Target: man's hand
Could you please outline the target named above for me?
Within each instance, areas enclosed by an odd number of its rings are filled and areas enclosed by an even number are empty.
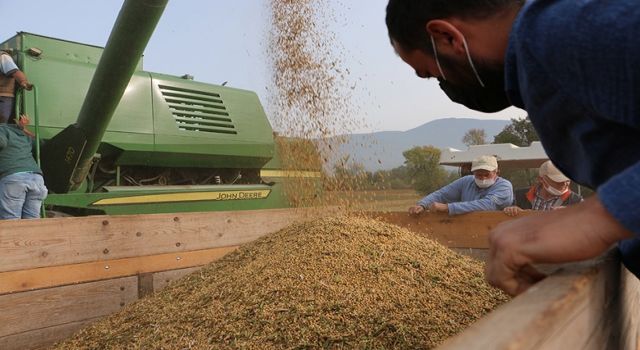
[[[415,206],[410,207],[408,211],[409,211],[409,214],[414,215],[418,215],[425,211],[425,208],[419,205],[415,205]]]
[[[448,213],[449,209],[447,204],[437,202],[433,202],[429,207],[430,211],[439,212],[443,212]]]
[[[485,272],[487,281],[492,285],[501,289],[511,295],[520,294],[541,279],[545,276],[534,269],[531,265],[541,263],[563,263],[583,260],[595,257],[607,250],[612,244],[622,239],[629,238],[632,234],[616,221],[605,209],[596,195],[580,203],[562,210],[542,212],[525,217],[505,222],[497,226],[489,235],[490,250]]]
[[[523,211],[524,210],[516,206],[511,206],[503,209],[503,212],[507,215],[513,217],[517,216],[519,213]]]
[[[24,89],[30,90],[34,87],[33,86],[29,81],[27,77],[22,71],[18,70],[13,73],[13,77],[16,81],[19,87],[23,88]]]
[[[20,82],[19,85],[20,87],[29,91],[31,91],[33,87],[33,85],[29,82],[25,80],[25,81]]]
[[[30,124],[30,118],[25,114],[21,114],[18,119],[17,123],[19,126],[24,127]]]

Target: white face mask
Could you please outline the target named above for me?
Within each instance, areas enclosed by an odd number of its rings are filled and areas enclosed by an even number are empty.
[[[545,190],[552,195],[556,196],[560,196],[566,193],[566,192],[570,189],[566,188],[563,190],[559,190],[555,188],[550,186],[544,185]]]
[[[493,185],[496,181],[496,179],[495,178],[491,179],[487,179],[481,180],[477,178],[474,178],[474,180],[476,184],[479,188],[487,188]]]

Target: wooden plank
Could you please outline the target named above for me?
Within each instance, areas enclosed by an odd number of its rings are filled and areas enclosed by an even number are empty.
[[[568,308],[563,318],[555,322],[550,332],[540,337],[539,345],[534,346],[535,349],[571,349],[594,350],[618,349],[618,346],[608,346],[609,341],[616,331],[614,327],[616,318],[611,311],[618,299],[617,292],[619,285],[619,263],[611,263],[600,266],[601,270],[587,288],[588,292],[581,298],[577,298],[572,308]]]
[[[153,285],[153,274],[151,273],[143,273],[138,275],[138,298],[142,298],[153,293],[154,292]]]
[[[125,305],[137,299],[137,277],[128,277],[116,279],[48,289],[0,296],[0,338],[21,333],[93,318],[106,315],[119,310]]]
[[[279,230],[295,221],[307,219],[314,216],[322,215],[322,211],[307,209],[274,209],[245,211],[111,216],[98,216],[67,218],[57,218],[38,220],[19,220],[3,221],[0,225],[0,251],[3,257],[3,262],[0,266],[0,272],[20,270],[49,266],[63,265],[168,253],[198,250],[239,245],[253,240],[265,234]]]
[[[412,216],[405,212],[382,212],[367,214],[383,221],[394,224],[425,235],[436,240],[442,244],[452,248],[488,248],[488,233],[496,226],[500,223],[514,219],[501,212],[476,212],[454,216],[442,213],[424,213],[418,216]],[[523,211],[518,217],[522,217],[529,214]]]
[[[184,269],[167,271],[155,273],[153,275],[153,288],[154,292],[161,290],[173,281],[181,278],[202,268],[202,266]]]
[[[619,263],[617,258],[608,256],[592,266],[577,265],[571,268],[565,268],[532,287],[526,292],[479,320],[462,333],[448,340],[438,349],[442,350],[461,349],[507,349],[511,350],[550,349],[606,349],[605,340],[611,336],[611,327],[603,327],[603,311],[615,296],[616,279]]]
[[[12,271],[0,273],[0,294],[10,293],[77,283],[100,280],[168,270],[179,269],[207,264],[238,248],[236,247],[225,247],[205,250],[164,254],[131,258],[58,266],[46,267],[28,270]]]
[[[43,349],[47,348],[56,342],[70,337],[79,330],[100,319],[99,317],[91,319],[43,328],[2,337],[0,337],[0,349],[7,350],[28,350]]]

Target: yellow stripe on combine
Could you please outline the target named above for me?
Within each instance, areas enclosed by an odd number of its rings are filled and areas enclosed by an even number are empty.
[[[317,171],[306,171],[284,170],[260,170],[260,177],[283,177],[292,178],[296,177],[303,178],[317,178],[321,177],[321,172]]]
[[[229,191],[207,192],[174,193],[146,195],[123,197],[102,199],[93,203],[93,205],[108,205],[131,204],[141,204],[156,203],[177,202],[200,201],[215,201],[238,200],[263,199],[268,197],[271,191],[269,188],[264,190],[245,190]]]

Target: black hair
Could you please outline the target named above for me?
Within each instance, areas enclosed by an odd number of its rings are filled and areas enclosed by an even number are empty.
[[[387,6],[386,21],[390,39],[400,45],[403,49],[410,50],[419,49],[432,54],[430,39],[426,31],[426,25],[430,20],[454,17],[481,19],[495,15],[507,9],[520,7],[524,4],[524,0],[390,0]]]

